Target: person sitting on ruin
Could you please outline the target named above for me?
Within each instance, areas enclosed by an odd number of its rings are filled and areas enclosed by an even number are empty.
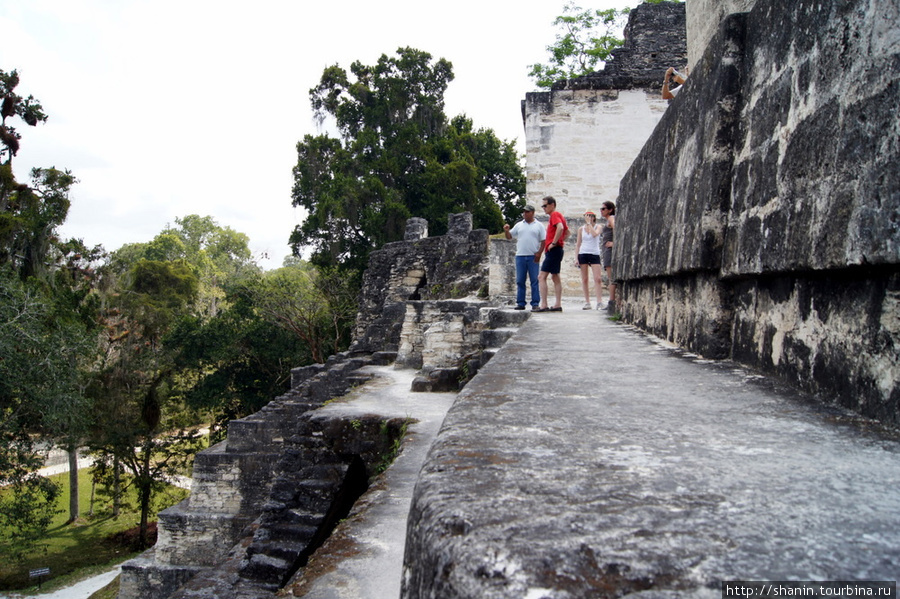
[[[665,74],[662,90],[662,99],[667,100],[673,100],[681,90],[684,83],[687,77],[688,69],[685,67],[685,74],[682,74],[673,67],[669,67]],[[679,85],[669,89],[670,79],[674,80]]]

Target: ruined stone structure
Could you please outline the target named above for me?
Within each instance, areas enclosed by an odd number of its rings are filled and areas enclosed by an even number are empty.
[[[355,426],[346,420],[317,417],[316,408],[367,379],[357,373],[366,365],[382,363],[391,355],[377,354],[360,356],[338,355],[322,367],[298,369],[294,374],[294,388],[252,416],[229,423],[228,439],[196,455],[190,498],[160,513],[156,546],[122,567],[119,597],[123,599],[147,599],[171,597],[270,597],[311,553],[365,488],[367,480],[402,429],[403,423],[372,418]]]
[[[895,424],[900,423],[900,163],[900,7],[892,0],[853,0],[845,2],[758,0],[750,12],[727,17],[692,71],[683,92],[673,102],[621,183],[614,262],[624,320],[710,358],[731,358],[828,397],[857,412]]]
[[[523,105],[526,145],[527,200],[538,207],[543,196],[552,195],[573,229],[579,225],[584,211],[590,209],[598,213],[601,202],[617,199],[620,181],[667,108],[660,92],[665,71],[670,66],[683,66],[687,60],[685,36],[685,6],[681,3],[640,4],[631,12],[625,31],[625,45],[613,51],[613,57],[602,70],[581,78],[558,82],[551,91],[527,93]],[[567,294],[580,294],[581,284],[577,271],[569,269],[567,260],[562,279]]]
[[[894,0],[757,0],[749,12],[726,16],[696,62],[683,92],[667,108],[658,97],[664,68],[687,58],[684,50],[654,50],[685,17],[681,4],[645,5],[633,11],[628,44],[603,72],[527,98],[524,109],[529,142],[529,200],[554,194],[567,215],[619,196],[614,262],[624,320],[707,358],[732,358],[886,423],[900,424],[900,120],[900,8]],[[273,401],[263,412],[230,424],[228,440],[198,456],[191,499],[161,514],[157,548],[124,566],[120,597],[270,597],[305,559],[363,487],[384,449],[399,433],[399,423],[374,420],[354,424],[317,415],[316,407],[365,379],[365,366],[393,362],[421,370],[414,389],[457,389],[514,330],[494,300],[510,288],[512,244],[472,229],[469,215],[455,215],[446,236],[429,238],[425,221],[411,219],[406,239],[372,253],[352,348],[325,365],[297,369],[291,392]],[[710,511],[717,523],[735,512],[726,495],[744,498],[746,453],[730,473],[729,489],[689,496],[668,477],[679,466],[686,480],[698,473],[667,452],[680,445],[719,455],[703,440],[748,414],[735,405],[693,407],[709,419],[690,440],[674,429],[640,439],[647,410],[632,404],[633,420],[602,417],[580,387],[569,392],[570,405],[588,402],[586,421],[577,423],[556,404],[548,405],[537,377],[519,399],[491,389],[536,370],[512,353],[491,363],[492,381],[479,377],[452,410],[423,473],[411,517],[405,596],[475,596],[449,593],[448,579],[459,588],[489,588],[500,598],[513,583],[542,593],[557,583],[577,597],[599,587],[637,592],[683,579],[658,580],[657,572],[690,572],[698,565],[691,539],[702,535],[713,548],[724,541],[704,518],[666,536],[674,516]],[[622,533],[627,561],[606,561],[577,537],[586,511],[601,532],[627,510],[635,514]],[[499,518],[519,518],[527,535],[490,538],[490,552],[466,553],[472,536],[497,525]],[[803,485],[782,472],[771,498],[790,499],[792,525],[803,520]],[[764,435],[772,448],[796,432],[791,417],[776,413],[774,432],[754,419],[752,439]],[[518,350],[540,348],[552,333],[560,346],[584,331],[573,326],[568,332],[536,327]],[[523,497],[491,505],[485,478]],[[618,384],[624,398],[644,365],[639,352]],[[868,442],[858,461],[879,459],[893,473],[890,453]],[[597,439],[584,437],[584,426],[601,430],[609,465],[597,453]],[[562,525],[550,501],[564,501],[577,508]],[[768,573],[764,551],[751,546],[747,559]],[[705,488],[722,487],[722,473],[713,461]],[[745,510],[750,537],[759,538],[754,504]],[[572,474],[590,472],[591,492],[581,491]],[[513,548],[534,557],[525,567],[508,558]],[[683,562],[673,563],[672,538],[683,539]],[[663,567],[655,570],[644,562],[649,542]],[[621,119],[631,119],[626,140],[612,139]],[[662,415],[673,406],[652,396],[649,403]],[[524,463],[540,476],[524,479],[515,465]],[[820,472],[802,463],[810,488]],[[726,386],[744,389],[745,382],[722,376]],[[834,456],[845,447],[828,431]],[[570,471],[555,461],[568,450]],[[526,575],[548,578],[529,588]],[[607,152],[616,144],[625,149],[617,159]],[[445,558],[471,556],[471,566]],[[721,5],[747,9],[740,0]],[[892,503],[883,511],[896,520]],[[807,440],[815,457],[817,439]],[[754,475],[769,480],[765,467]]]
[[[126,599],[271,597],[307,559],[364,490],[403,430],[404,422],[372,416],[352,421],[321,415],[317,408],[368,380],[366,366],[390,364],[420,371],[412,384],[412,391],[454,391],[462,387],[509,337],[528,314],[500,310],[486,298],[490,268],[488,234],[483,230],[472,230],[471,214],[451,215],[448,235],[427,238],[427,221],[411,218],[404,241],[389,244],[372,254],[365,277],[354,341],[349,351],[332,357],[327,363],[292,370],[292,389],[255,414],[229,423],[227,439],[198,455],[195,461],[191,497],[159,514],[159,536],[155,548],[123,565],[119,598]]]

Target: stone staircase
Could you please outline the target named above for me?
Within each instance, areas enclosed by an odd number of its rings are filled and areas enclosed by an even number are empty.
[[[196,456],[191,497],[159,514],[159,538],[155,548],[123,565],[120,592],[121,599],[189,598],[206,597],[218,599],[273,596],[306,561],[365,490],[404,428],[404,422],[371,416],[351,420],[320,417],[317,408],[372,379],[367,367],[393,363],[404,350],[405,360],[430,360],[427,375],[413,380],[412,391],[456,391],[472,378],[530,314],[496,307],[483,301],[442,300],[438,301],[410,301],[403,326],[407,343],[397,352],[390,350],[362,354],[347,352],[332,357],[325,363],[292,370],[292,389],[252,415],[229,423],[227,439]],[[458,365],[444,366],[451,355]],[[424,378],[426,389],[417,388],[417,382]]]
[[[277,583],[296,562],[316,536],[310,529],[305,536],[284,543],[285,530],[267,528],[286,488],[292,486],[291,478],[306,481],[296,487],[308,490],[306,503],[312,506],[311,496],[330,503],[343,493],[343,482],[349,473],[359,471],[350,453],[335,454],[315,433],[307,430],[310,414],[323,403],[366,381],[368,376],[358,371],[366,365],[383,364],[393,358],[391,351],[364,356],[338,355],[322,366],[297,369],[293,373],[294,388],[249,417],[230,422],[227,439],[195,456],[192,493],[188,499],[159,513],[157,546],[123,565],[120,597],[167,597],[191,579],[195,587],[221,587],[214,581],[226,572],[233,587],[246,575],[247,585],[266,591],[277,588]],[[329,510],[323,508],[297,516],[303,525],[318,532]],[[301,507],[304,499],[299,496],[289,510]],[[283,548],[276,552],[274,538]],[[186,590],[186,596],[197,596]]]

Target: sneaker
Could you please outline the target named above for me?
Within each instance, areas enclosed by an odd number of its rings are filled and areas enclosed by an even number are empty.
[[[599,301],[596,306],[596,310],[601,311],[599,310],[603,310],[603,307],[601,303]]]
[[[591,310],[591,305],[588,301],[587,303],[585,303],[582,309],[585,310]]]
[[[607,311],[614,312],[616,309],[616,305],[615,301],[610,301],[606,307]]]

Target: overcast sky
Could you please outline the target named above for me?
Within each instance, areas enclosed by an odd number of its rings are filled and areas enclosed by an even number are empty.
[[[287,239],[303,213],[291,206],[292,167],[296,164],[296,144],[306,134],[318,134],[307,96],[326,66],[338,64],[347,69],[354,59],[373,65],[381,54],[393,54],[398,47],[411,46],[452,62],[455,76],[445,96],[448,117],[466,112],[477,127],[492,128],[502,140],[516,140],[519,153],[525,153],[520,103],[534,87],[527,75],[527,65],[547,61],[546,46],[555,40],[554,18],[562,12],[564,0],[458,0],[449,3],[424,0],[335,0],[315,3],[309,0],[4,0],[0,4],[0,69],[20,71],[19,94],[39,99],[50,119],[34,128],[15,122],[24,138],[13,169],[21,182],[35,166],[69,169],[78,179],[63,234],[113,251],[125,243],[149,241],[175,218],[190,214],[214,217],[219,224],[247,234],[255,256],[264,268],[278,267],[289,252]],[[596,0],[579,5],[594,8],[634,6],[638,0]]]

